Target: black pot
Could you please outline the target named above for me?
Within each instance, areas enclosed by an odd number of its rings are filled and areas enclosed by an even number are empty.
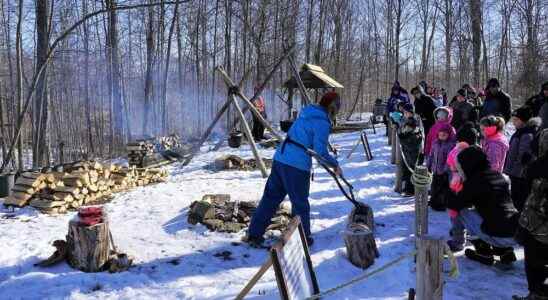
[[[283,132],[287,133],[291,127],[294,121],[290,120],[284,120],[280,121],[280,127]]]
[[[228,140],[228,145],[232,148],[239,148],[241,145],[243,136],[241,132],[240,131],[237,131],[230,133]]]

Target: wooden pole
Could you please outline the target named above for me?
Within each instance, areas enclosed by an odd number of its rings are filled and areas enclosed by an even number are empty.
[[[249,101],[249,102],[253,102],[254,101],[259,97],[269,81],[273,77],[275,73],[279,68],[282,64],[285,59],[292,53],[294,46],[292,46],[279,60],[268,75],[260,86],[259,89]],[[213,150],[218,150],[221,146],[225,140],[221,140],[214,146]],[[238,126],[239,120],[239,118],[236,118],[233,123],[230,129],[232,129]],[[245,106],[243,110],[244,114],[249,110],[249,106]]]
[[[429,186],[419,186],[415,185],[415,237],[418,238],[424,235],[428,234],[428,194]],[[415,172],[419,175],[428,176],[428,169],[424,166],[417,166]]]
[[[264,274],[272,265],[272,261],[270,257],[268,259],[261,267],[258,271],[242,290],[237,296],[235,299],[238,300],[243,300],[246,295],[250,292],[253,287],[260,279]]]
[[[280,134],[277,133],[256,108],[253,104],[246,96],[242,94],[239,88],[235,93],[238,97],[242,99],[247,105],[247,107],[252,113],[277,139],[281,141],[283,139]],[[236,86],[232,80],[225,71],[222,66],[218,66],[215,70],[221,75],[226,85],[230,88]],[[243,110],[242,113],[243,115]],[[244,117],[245,119],[245,114]]]
[[[243,125],[243,130],[246,137],[251,147],[253,154],[255,157],[259,168],[262,174],[263,178],[268,178],[268,173],[266,167],[259,153],[255,142],[248,124],[238,102],[233,93],[229,95],[231,99],[241,120],[241,124]]]
[[[392,134],[393,126],[391,121],[388,121],[387,124],[386,131],[386,135],[388,138],[388,145],[391,146],[392,144]]]
[[[401,164],[403,163],[402,160],[402,156],[401,145],[398,137],[395,134],[395,140],[392,145],[392,148],[395,149],[395,155],[396,173],[395,188],[395,192],[400,193],[402,192],[402,176],[403,176],[402,172],[402,168]]]
[[[443,262],[445,246],[445,243],[443,239],[430,236],[422,236],[417,239],[418,247],[416,280],[416,295],[418,300],[441,300],[443,297]]]
[[[200,148],[207,139],[211,133],[217,123],[221,118],[230,105],[232,101],[229,96],[229,98],[223,105],[216,115],[212,122],[206,130],[200,139],[198,143],[197,143],[191,148],[190,153],[188,157],[183,163],[182,165],[184,166],[188,165],[194,156],[199,152]]]
[[[391,130],[391,137],[390,135],[391,143],[391,147],[392,145],[391,152],[391,164],[395,164],[396,162],[396,157],[397,145],[396,147],[397,134],[396,129],[393,127]]]
[[[307,93],[305,88],[304,83],[303,83],[296,65],[292,57],[288,55],[288,59],[290,63],[291,68],[294,74],[299,90],[305,103],[305,105],[312,103]]]

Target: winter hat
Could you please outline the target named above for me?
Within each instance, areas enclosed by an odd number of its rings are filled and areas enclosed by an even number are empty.
[[[458,90],[457,93],[459,95],[463,97],[466,97],[466,90],[462,88]]]
[[[524,105],[516,109],[512,114],[512,116],[517,118],[524,122],[525,123],[531,119],[533,114],[532,109],[528,106]]]
[[[438,133],[439,132],[444,132],[450,134],[452,131],[452,127],[449,123],[445,123],[443,124],[439,127]]]
[[[465,142],[469,145],[472,145],[477,144],[480,135],[478,131],[475,127],[474,123],[470,122],[467,122],[461,126],[456,135],[456,137],[457,141],[461,142]]]
[[[497,88],[495,87],[500,87],[500,84],[498,79],[496,78],[493,78],[489,79],[489,80],[487,84],[487,88],[493,88],[491,87]]]
[[[331,91],[332,92],[327,92],[327,93],[323,95],[320,101],[320,105],[323,107],[327,108],[328,107],[335,101],[337,102],[337,108],[340,108],[340,98],[338,94],[338,93]]]
[[[473,175],[478,172],[483,171],[490,169],[490,164],[486,155],[479,146],[471,146],[461,151],[457,156],[457,167],[461,169],[467,179]]]
[[[403,105],[403,109],[405,112],[409,112],[414,113],[415,111],[414,105],[410,103],[406,103]]]

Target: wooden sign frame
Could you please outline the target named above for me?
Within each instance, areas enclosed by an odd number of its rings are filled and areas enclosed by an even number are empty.
[[[284,233],[281,240],[271,248],[271,259],[280,293],[281,298],[285,300],[293,300],[311,296],[320,292],[315,272],[314,271],[305,234],[300,219],[297,215],[290,223],[287,230]],[[296,288],[302,289],[303,278],[309,284],[308,291],[302,290],[295,290]],[[292,259],[291,261],[286,260],[286,254],[290,255]],[[299,280],[296,285],[294,280]],[[305,290],[308,287],[304,286]],[[295,294],[300,293],[300,295]]]

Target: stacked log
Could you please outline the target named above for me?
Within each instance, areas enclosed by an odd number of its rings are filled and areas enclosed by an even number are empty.
[[[46,182],[47,176],[43,175],[45,174],[30,172],[24,172],[18,177],[12,190],[12,195],[8,196],[4,201],[5,205],[19,206],[20,207],[27,205],[31,200],[34,194],[39,192],[48,186]]]
[[[125,146],[128,153],[128,161],[129,165],[132,165],[142,167],[144,164],[144,159],[149,155],[154,155],[154,144],[146,140],[140,140],[133,142],[129,143]]]
[[[203,195],[202,200],[193,202],[190,207],[188,215],[188,222],[194,225],[200,223],[204,225],[211,231],[236,233],[248,227],[252,216],[257,206],[257,202],[247,201],[231,201],[230,195],[226,194]],[[271,220],[271,224],[266,230],[276,230],[283,231],[288,225],[291,219],[291,208],[287,206],[282,205]]]
[[[135,142],[131,142],[126,145],[126,149],[128,153],[128,161],[130,166],[135,166],[140,168],[156,166],[172,162],[170,158],[166,156],[166,152],[176,153],[177,155],[182,156],[189,151],[183,145],[177,135],[171,135],[169,136],[162,136],[153,138],[136,140]]]
[[[24,173],[19,177],[13,190],[15,194],[7,198],[4,204],[22,207],[29,204],[42,212],[52,214],[63,213],[69,210],[76,209],[83,205],[102,203],[109,200],[113,193],[125,191],[134,187],[147,185],[153,183],[165,181],[168,175],[166,170],[156,169],[143,169],[132,167],[124,167],[113,164],[104,164],[91,161],[89,162],[80,162],[64,167],[65,172],[35,173]]]
[[[220,157],[215,160],[213,165],[213,169],[217,171],[226,170],[235,170],[246,171],[257,170],[258,166],[255,158],[249,159],[244,159],[236,155],[226,155],[221,157]],[[272,159],[262,159],[267,168],[271,168],[272,164]]]

